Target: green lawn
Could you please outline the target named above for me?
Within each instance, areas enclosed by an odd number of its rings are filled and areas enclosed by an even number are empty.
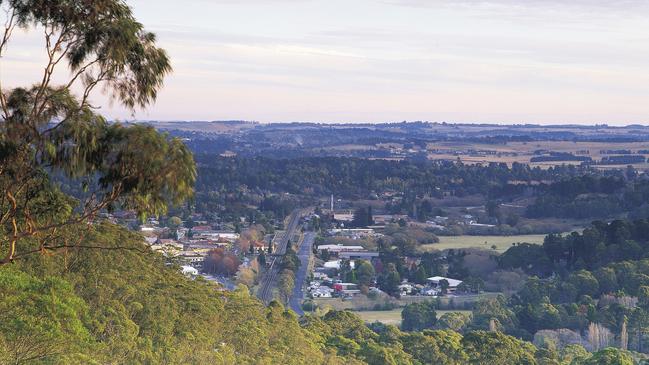
[[[399,325],[401,322],[401,314],[402,308],[392,310],[384,311],[363,311],[353,312],[357,315],[367,323],[378,322],[376,321],[386,324]],[[466,315],[470,315],[471,311],[455,310],[436,310],[438,319],[444,314],[450,312],[456,312],[465,313]]]
[[[546,235],[541,234],[537,235],[527,235],[505,236],[471,236],[467,235],[457,236],[439,236],[440,243],[420,245],[422,251],[451,249],[472,248],[481,248],[490,249],[492,245],[495,245],[498,252],[505,252],[512,244],[512,243],[523,242],[535,244],[542,244]]]

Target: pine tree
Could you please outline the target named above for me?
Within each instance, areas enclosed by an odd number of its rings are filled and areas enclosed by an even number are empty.
[[[489,322],[489,331],[492,332],[496,332],[498,331],[497,328],[496,320],[492,318]]]
[[[622,325],[620,336],[620,349],[625,350],[627,350],[628,346],[628,341],[627,322],[627,318],[625,317],[623,322]]]

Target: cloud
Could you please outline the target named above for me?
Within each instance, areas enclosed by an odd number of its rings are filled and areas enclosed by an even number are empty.
[[[433,7],[441,5],[461,5],[484,6],[504,6],[520,8],[525,7],[533,7],[554,8],[559,7],[599,9],[629,11],[636,9],[645,9],[649,7],[646,1],[642,0],[382,0],[382,2],[389,4],[403,6],[426,7]]]

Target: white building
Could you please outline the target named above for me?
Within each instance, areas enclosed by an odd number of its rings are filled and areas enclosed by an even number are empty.
[[[350,252],[361,251],[365,251],[364,247],[362,246],[358,246],[354,245],[346,246],[340,244],[334,245],[335,244],[331,244],[329,245],[320,245],[319,244],[318,249],[321,253],[326,250],[330,253]]]
[[[340,269],[342,264],[342,260],[332,260],[334,261],[329,261],[324,263],[323,267],[327,269],[334,269],[338,270]],[[350,261],[349,264],[350,264],[350,268],[353,269],[355,268],[355,263],[354,261]]]
[[[439,276],[434,276],[427,279],[427,281],[432,288],[441,291],[442,287],[441,282],[445,279],[448,283],[447,293],[451,293],[455,292],[457,288],[463,281]]]
[[[194,277],[192,276],[197,276],[199,272],[198,271],[197,269],[191,266],[187,266],[187,265],[181,267],[182,272],[184,275]]]

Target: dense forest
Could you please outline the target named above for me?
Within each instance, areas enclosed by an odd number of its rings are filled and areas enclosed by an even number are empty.
[[[617,220],[609,223],[595,222],[581,233],[574,232],[568,235],[547,235],[543,246],[524,244],[515,245],[498,258],[499,265],[504,269],[519,269],[531,275],[522,288],[506,302],[502,301],[496,304],[501,314],[499,321],[508,333],[529,339],[540,330],[553,330],[564,328],[579,332],[586,331],[591,323],[598,323],[613,331],[610,338],[618,338],[623,330],[636,335],[628,340],[628,347],[643,352],[647,347],[645,335],[648,325],[646,321],[649,301],[649,261],[646,256],[649,233],[649,224],[648,220],[628,221]]]
[[[547,169],[531,168],[527,165],[515,163],[510,169],[506,164],[468,165],[451,162],[424,162],[377,160],[327,157],[321,158],[271,159],[262,157],[246,158],[226,158],[213,155],[197,155],[196,159],[200,173],[196,186],[198,191],[216,191],[241,186],[254,190],[300,194],[307,193],[325,197],[330,194],[346,198],[367,198],[373,193],[388,191],[402,192],[406,195],[420,196],[441,197],[444,191],[452,191],[453,195],[462,196],[474,194],[487,195],[505,187],[509,182],[554,181],[564,177],[576,176],[585,172],[581,168],[572,166],[563,166]]]
[[[434,213],[429,199],[459,198],[473,196],[489,202],[509,202],[518,199],[534,198],[522,214],[529,219],[547,218],[598,219],[616,217],[627,213],[632,217],[643,218],[649,213],[649,181],[633,169],[606,171],[597,171],[586,167],[558,166],[546,169],[515,163],[510,167],[504,164],[470,165],[453,162],[372,160],[356,158],[318,157],[286,159],[227,157],[212,155],[198,155],[198,169],[196,211],[206,211],[223,209],[245,215],[246,204],[253,204],[263,211],[273,212],[277,216],[287,213],[297,205],[312,204],[319,197],[334,196],[345,199],[381,199],[383,194],[397,194],[399,200],[387,202],[386,208],[390,213],[413,214],[413,206],[417,205],[417,219],[423,220]]]
[[[561,180],[544,187],[534,203],[527,207],[526,215],[532,218],[549,217],[572,218],[605,218],[623,213],[629,213],[632,218],[643,218],[649,214],[649,181],[643,178],[638,177],[636,171],[627,171],[626,176],[622,177],[606,177],[580,176]]]

